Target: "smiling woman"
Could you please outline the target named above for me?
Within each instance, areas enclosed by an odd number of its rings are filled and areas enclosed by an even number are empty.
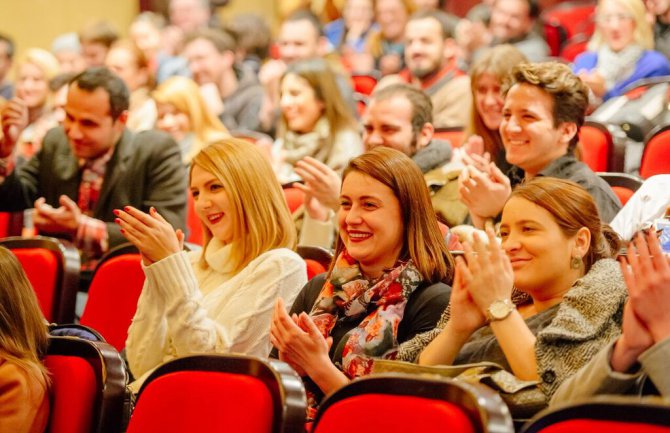
[[[465,260],[458,261],[449,314],[443,315],[437,330],[428,335],[416,337],[432,341],[419,356],[420,364],[463,364],[485,361],[496,362],[523,380],[538,380],[541,390],[549,398],[561,383],[587,362],[590,356],[616,337],[621,331],[621,314],[626,295],[625,286],[618,264],[612,257],[618,252],[619,240],[607,225],[602,225],[594,202],[586,190],[570,181],[545,177],[538,177],[516,188],[504,207],[500,229],[502,241],[501,247],[490,231],[488,247],[478,238],[472,247],[466,246]],[[515,307],[512,301],[514,289],[527,294],[532,302]]]
[[[187,253],[182,251],[183,233],[175,230],[153,209],[147,214],[131,207],[116,211],[117,221],[128,240],[137,246],[143,256],[144,270],[147,277],[129,333],[126,348],[130,368],[139,387],[143,378],[162,362],[195,353],[234,352],[265,357],[270,351],[269,331],[272,306],[277,298],[291,304],[306,280],[305,263],[294,251],[296,235],[282,191],[266,159],[254,145],[238,139],[225,139],[204,148],[192,161],[190,188],[194,198],[196,211],[202,223],[205,243],[202,251]]]
[[[449,300],[453,260],[440,233],[421,171],[409,157],[397,150],[379,147],[352,160],[344,172],[338,216],[340,231],[335,257],[328,273],[315,277],[302,290],[288,315],[282,302],[277,303],[272,321],[271,341],[278,350],[278,357],[288,362],[304,377],[310,392],[310,407],[315,408],[321,395],[330,393],[351,379],[370,373],[375,358],[396,359],[399,344],[434,327]]]

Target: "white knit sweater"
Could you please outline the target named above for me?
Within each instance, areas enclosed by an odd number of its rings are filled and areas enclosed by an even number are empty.
[[[126,344],[126,351],[130,368],[134,376],[143,380],[154,368],[169,360],[197,353],[227,353],[232,352],[265,357],[270,353],[269,330],[273,307],[276,299],[280,296],[289,307],[306,282],[306,269],[304,261],[294,252],[285,248],[268,251],[252,261],[241,271],[232,277],[227,265],[230,248],[213,238],[204,254],[209,268],[203,270],[198,263],[201,252],[180,252],[144,268],[146,279],[131,326]]]

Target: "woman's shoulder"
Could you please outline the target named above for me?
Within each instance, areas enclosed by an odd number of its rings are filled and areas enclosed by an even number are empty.
[[[643,66],[646,68],[655,70],[660,69],[664,73],[670,73],[670,62],[666,56],[659,51],[651,50],[646,50],[643,54],[641,58],[637,61],[638,66]]]
[[[595,67],[598,57],[598,53],[595,51],[586,51],[579,54],[575,59],[573,65],[573,71],[578,72],[582,69]]]
[[[280,263],[285,266],[298,266],[304,268],[306,267],[304,260],[294,251],[288,248],[276,248],[264,252],[251,261],[248,266],[256,267],[262,264],[271,262]]]

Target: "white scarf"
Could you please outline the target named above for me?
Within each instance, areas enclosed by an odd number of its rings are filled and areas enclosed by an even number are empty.
[[[644,53],[644,49],[640,46],[636,44],[632,44],[617,52],[612,51],[606,43],[598,51],[598,59],[596,69],[598,73],[602,76],[605,82],[605,87],[607,91],[614,87],[617,83],[622,81],[628,77],[634,72],[637,62]]]

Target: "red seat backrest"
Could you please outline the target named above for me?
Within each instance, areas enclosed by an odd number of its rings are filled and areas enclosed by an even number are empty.
[[[552,424],[542,429],[541,433],[569,433],[578,432],[601,433],[670,433],[670,427],[648,424],[629,422],[586,419],[571,419]]]
[[[652,137],[646,144],[644,151],[640,168],[640,176],[645,179],[658,174],[670,174],[670,130],[664,130]]]
[[[377,83],[377,79],[373,76],[369,75],[352,75],[351,79],[354,91],[362,94],[368,96],[372,93]]]
[[[576,57],[580,54],[586,51],[589,39],[585,37],[580,37],[582,38],[573,39],[567,42],[566,44],[560,52],[560,57],[564,59],[569,62],[573,62]]]
[[[591,125],[585,124],[580,129],[579,136],[579,140],[582,146],[582,161],[590,167],[595,172],[608,172],[609,153],[612,146],[612,139],[609,133]]]
[[[296,187],[283,188],[283,192],[288,206],[291,213],[293,213],[303,204],[304,200],[304,193]]]
[[[564,2],[543,12],[542,19],[544,22],[545,38],[550,47],[552,56],[558,56],[564,43],[578,35],[582,35],[588,38],[593,34],[595,27],[595,1],[581,1],[579,2]]]
[[[464,411],[456,405],[450,402],[419,397],[370,393],[355,396],[336,402],[325,410],[317,424],[312,428],[312,433],[339,433],[343,431],[350,433],[364,433],[373,432],[396,433],[412,432],[431,433],[439,433],[447,431],[451,433],[474,433],[475,429]]]
[[[6,212],[0,212],[0,238],[3,238],[9,236],[9,235],[10,213]]]
[[[632,190],[631,189],[619,186],[611,186],[612,189],[619,199],[623,207],[627,202],[632,196],[636,192]]]
[[[194,433],[224,432],[231,433],[268,433],[272,431],[274,409],[272,396],[264,383],[260,380],[251,376],[220,372],[194,371],[177,371],[160,376],[150,382],[140,394],[132,417],[127,432],[132,433],[160,432],[165,433],[189,432]]]
[[[315,276],[325,272],[328,270],[322,264],[315,260],[311,259],[304,259],[306,264],[307,274],[307,279],[310,280]]]
[[[92,366],[83,358],[75,356],[53,355],[46,355],[44,363],[51,375],[52,382],[51,389],[51,397],[50,420],[46,433],[91,433],[94,405],[96,399],[98,386],[96,376]]]
[[[53,313],[56,291],[59,290],[61,266],[58,256],[55,252],[41,248],[17,248],[12,250],[20,262],[36,294],[42,312],[48,321],[54,321]]]
[[[198,245],[202,245],[203,243],[202,223],[196,213],[195,209],[195,205],[193,197],[190,191],[187,194],[187,223],[188,235],[186,241]]]
[[[124,348],[128,329],[135,314],[139,297],[144,284],[145,276],[141,266],[141,258],[139,254],[123,254],[112,258],[100,265],[93,277],[89,290],[89,296],[80,323],[96,330],[104,337],[106,341],[120,351]]]
[[[452,148],[457,148],[461,146],[465,138],[465,132],[461,129],[446,130],[442,130],[436,129],[433,134],[433,138],[439,139],[446,140],[450,141]]]

